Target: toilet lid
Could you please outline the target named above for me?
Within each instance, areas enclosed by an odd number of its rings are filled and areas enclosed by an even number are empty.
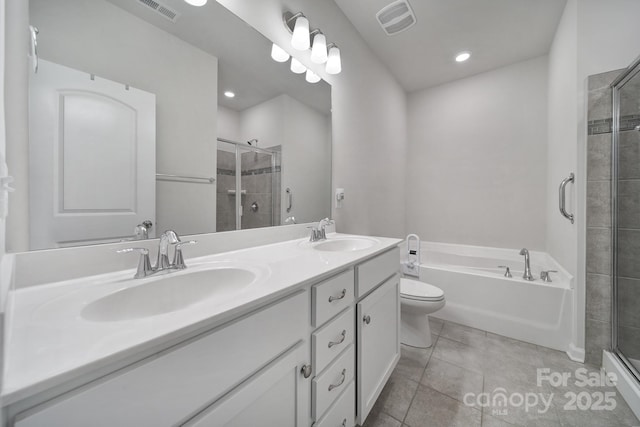
[[[401,279],[400,286],[400,292],[402,296],[412,299],[427,300],[440,300],[444,298],[444,292],[438,287],[419,281],[407,279]]]

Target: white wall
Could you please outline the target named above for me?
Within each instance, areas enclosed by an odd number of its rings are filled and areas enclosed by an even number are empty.
[[[217,115],[217,59],[144,21],[103,0],[86,1],[78,0],[31,0],[31,23],[40,28],[40,54],[42,58],[154,93],[157,97],[156,132],[157,136],[156,169],[158,173],[204,176],[214,176],[216,161],[216,121],[210,119]],[[215,186],[211,185],[158,181],[156,195],[156,232],[171,228],[183,234],[215,231]]]
[[[286,137],[286,127],[296,120],[287,117],[285,110],[286,104],[285,100],[289,97],[285,95],[281,95],[244,110],[240,114],[240,132],[239,141],[246,141],[257,138],[259,140],[258,147],[265,148],[281,145],[283,145]]]
[[[331,215],[331,207],[327,202],[331,197],[331,161],[330,126],[328,117],[294,99],[287,95],[282,95],[245,110],[241,112],[241,134],[240,141],[245,141],[255,138],[259,139],[258,146],[264,148],[281,145],[282,149],[282,180],[281,221],[293,215],[298,223],[312,222]],[[288,201],[285,188],[291,188],[293,195],[293,206],[291,212],[286,212]]]
[[[546,235],[548,252],[572,274],[576,274],[577,250],[577,224],[573,225],[560,215],[558,207],[558,187],[561,181],[568,176],[570,172],[577,172],[577,94],[577,8],[576,2],[570,0],[567,4],[550,50],[549,59],[549,96],[548,113],[549,121],[548,142],[547,219],[547,231]],[[576,212],[575,185],[568,185],[567,211]],[[577,223],[584,219],[576,216]],[[578,182],[583,177],[577,176]]]
[[[313,222],[331,216],[331,205],[326,201],[331,201],[331,147],[329,134],[330,128],[328,117],[288,96],[284,96],[285,128],[285,138],[282,149],[282,185],[281,220],[286,219],[288,215],[295,216],[297,223]],[[284,189],[291,188],[293,196],[293,204],[291,212],[286,212],[288,202]]]
[[[584,178],[577,170],[578,159],[577,154],[577,103],[578,97],[577,74],[577,5],[575,1],[569,0],[566,6],[551,47],[549,57],[548,117],[549,123],[547,140],[548,148],[547,163],[548,167],[547,182],[547,193],[546,236],[547,252],[575,277],[578,272],[578,231],[584,222],[584,215],[577,213],[577,185],[568,185],[567,190],[567,210],[576,214],[576,223],[572,224],[560,215],[558,205],[558,187],[561,181],[572,172],[576,172],[576,183],[580,183]],[[576,292],[573,303],[576,311],[574,334],[574,346],[584,348],[584,282],[576,277]]]
[[[6,250],[26,250],[29,244],[28,187],[29,168],[28,163],[28,85],[29,61],[27,56],[29,43],[29,5],[27,1],[20,1],[10,0],[5,3],[7,20],[4,29],[6,35],[5,82],[5,101],[6,151],[7,162],[10,168],[10,172],[15,179],[13,187],[17,190],[10,195],[9,216],[7,220],[6,239]]]
[[[332,187],[345,187],[346,197],[343,209],[333,209],[333,217],[338,220],[338,231],[364,234],[404,237],[405,231],[404,223],[405,201],[404,169],[406,158],[406,95],[395,79],[369,49],[364,41],[333,1],[295,0],[217,0],[233,12],[294,55],[332,85]],[[283,10],[303,11],[310,20],[312,26],[321,28],[329,40],[337,43],[341,47],[343,70],[341,74],[334,76],[327,76],[322,67],[312,63],[309,58],[309,52],[294,51],[290,46],[290,35],[281,23]]]
[[[407,165],[407,231],[418,234],[424,240],[452,243],[511,248],[526,247],[533,250],[545,250],[545,216],[546,159],[547,57],[540,57],[411,94],[408,99],[408,130],[409,146]]]
[[[224,106],[218,105],[217,118],[217,129],[218,137],[235,141],[240,141],[241,135],[241,120],[240,113]]]

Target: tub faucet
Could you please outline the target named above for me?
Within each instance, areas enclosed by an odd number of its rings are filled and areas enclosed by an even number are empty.
[[[523,255],[525,258],[525,267],[523,277],[523,279],[530,281],[534,281],[535,280],[531,272],[529,251],[525,248],[524,248],[520,251],[520,255]]]

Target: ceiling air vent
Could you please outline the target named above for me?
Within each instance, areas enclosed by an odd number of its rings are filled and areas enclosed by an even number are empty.
[[[154,0],[138,0],[139,3],[151,9],[157,13],[170,21],[175,23],[180,16],[178,12],[167,6],[161,3]]]
[[[387,35],[394,35],[399,33],[408,29],[416,23],[416,18],[409,4],[406,0],[398,0],[386,6],[377,13],[376,17],[378,21]]]

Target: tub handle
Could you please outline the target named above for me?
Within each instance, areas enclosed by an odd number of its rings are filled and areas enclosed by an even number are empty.
[[[569,182],[574,183],[575,181],[575,177],[574,173],[570,173],[569,177],[565,178],[561,183],[559,189],[559,208],[562,215],[566,218],[570,220],[571,224],[573,224],[575,219],[574,214],[571,214],[566,211],[566,187]]]
[[[559,271],[555,270],[548,270],[546,271],[541,271],[540,277],[542,281],[548,283],[552,283],[552,281],[550,273],[556,273]]]
[[[508,266],[498,266],[498,268],[505,268],[506,270],[503,277],[512,278],[512,275],[510,271],[510,267]]]

